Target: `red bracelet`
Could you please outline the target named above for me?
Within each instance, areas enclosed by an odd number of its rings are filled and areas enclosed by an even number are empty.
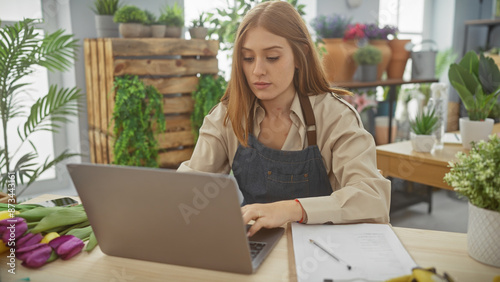
[[[299,203],[300,207],[301,205],[302,212],[302,216],[300,220],[300,221],[297,222],[299,223],[303,223],[304,218],[303,214],[304,216],[304,210],[302,206],[302,205],[298,199],[295,199],[296,202]]]

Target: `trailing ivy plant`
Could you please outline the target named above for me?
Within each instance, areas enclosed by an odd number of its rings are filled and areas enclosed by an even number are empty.
[[[30,94],[32,83],[26,82],[25,77],[35,72],[35,65],[45,68],[49,71],[63,71],[70,68],[75,57],[78,46],[77,41],[72,35],[64,34],[64,30],[58,30],[42,37],[35,29],[36,22],[32,19],[25,19],[10,25],[0,28],[0,101],[1,135],[3,139],[0,146],[0,191],[8,189],[9,173],[13,173],[15,185],[26,184],[25,189],[16,191],[18,197],[43,173],[60,162],[78,154],[65,150],[60,154],[46,158],[42,165],[38,161],[39,153],[37,149],[37,144],[32,141],[32,137],[38,132],[43,131],[57,132],[61,125],[68,121],[68,116],[77,115],[78,111],[78,100],[81,96],[79,88],[63,88],[51,85],[47,94],[37,100],[29,107],[26,101],[31,99]],[[9,136],[15,136],[16,132],[20,143],[15,146],[9,143]],[[12,127],[11,122],[14,118],[23,119],[21,125],[16,128]],[[21,155],[22,150],[28,151]]]
[[[114,153],[114,164],[132,166],[158,167],[157,156],[158,158],[158,143],[155,137],[155,133],[165,131],[165,119],[163,111],[163,101],[162,96],[154,86],[145,86],[143,82],[136,76],[125,75],[125,76],[115,78],[114,85],[116,91],[115,104],[113,115],[114,126],[113,131],[115,139],[113,151]],[[153,128],[153,124],[156,124],[155,128]]]
[[[203,122],[204,117],[208,114],[213,107],[219,102],[223,95],[227,87],[227,83],[222,75],[217,76],[206,74],[202,74],[199,79],[197,90],[192,93],[192,97],[194,100],[194,109],[191,115],[191,125],[196,142],[199,136],[199,130]]]

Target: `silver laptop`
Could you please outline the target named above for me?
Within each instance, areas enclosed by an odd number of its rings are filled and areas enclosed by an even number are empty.
[[[247,226],[243,223],[237,191],[238,187],[234,177],[220,174],[196,173],[181,173],[174,170],[91,164],[68,164],[67,168],[85,209],[101,250],[107,255],[150,261],[239,273],[253,273],[283,235],[284,228],[263,229],[250,238],[246,236]]]

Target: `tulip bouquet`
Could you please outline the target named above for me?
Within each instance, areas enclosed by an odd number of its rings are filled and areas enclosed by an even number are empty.
[[[16,258],[23,261],[22,265],[31,268],[38,268],[49,262],[53,261],[59,257],[64,260],[69,259],[79,253],[85,246],[85,241],[88,241],[85,251],[91,251],[97,244],[97,242],[82,205],[67,207],[45,207],[38,205],[24,205],[0,204],[0,253],[9,251],[15,254]]]

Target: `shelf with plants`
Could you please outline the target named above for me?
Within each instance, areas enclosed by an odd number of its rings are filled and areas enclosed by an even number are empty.
[[[189,159],[192,153],[195,140],[192,132],[190,118],[194,108],[194,102],[190,94],[197,89],[200,74],[211,74],[216,75],[219,71],[216,57],[219,47],[218,40],[187,40],[175,38],[98,38],[98,39],[84,39],[84,45],[89,135],[89,152],[92,163],[113,164],[113,142],[114,142],[112,117],[115,104],[115,92],[113,86],[116,77],[121,77],[127,75],[138,76],[144,84],[154,86],[162,96],[166,124],[165,131],[156,136],[159,143],[158,163],[160,167],[176,167],[183,161]]]

